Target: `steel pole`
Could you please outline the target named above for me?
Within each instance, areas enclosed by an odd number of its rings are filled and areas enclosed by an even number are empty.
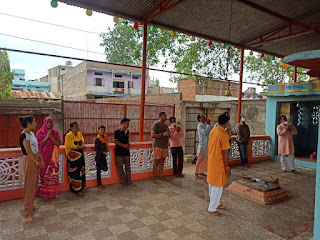
[[[239,85],[238,102],[238,108],[237,123],[241,122],[240,121],[241,114],[242,98],[242,93],[243,77],[243,68],[244,54],[244,50],[242,47],[241,51],[240,66],[240,80]]]
[[[142,142],[143,142],[144,130],[144,119],[145,99],[145,93],[146,71],[146,67],[147,47],[147,28],[148,26],[145,22],[143,25],[143,49],[142,66],[142,70],[141,89],[141,94],[140,113],[140,122],[139,137],[139,141]]]

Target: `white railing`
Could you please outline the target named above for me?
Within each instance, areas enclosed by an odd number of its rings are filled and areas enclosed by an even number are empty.
[[[23,156],[14,156],[12,157],[0,157],[0,191],[3,191],[16,189],[23,188],[23,179],[22,164]],[[131,148],[130,151],[131,169],[133,174],[134,173],[148,172],[152,171],[154,159],[153,158],[153,152],[152,148]],[[87,163],[86,178],[88,180],[92,180],[96,179],[96,170],[95,151],[86,151],[86,165]],[[64,153],[59,153],[59,175],[60,183],[64,182],[64,175],[67,174],[65,168],[65,164],[66,158]],[[101,178],[107,178],[111,176],[112,153],[113,155],[115,151],[110,151],[107,157],[108,171],[104,172],[103,170],[101,173]],[[169,157],[165,159],[165,164],[164,168],[168,169],[172,168],[172,157],[169,151]]]

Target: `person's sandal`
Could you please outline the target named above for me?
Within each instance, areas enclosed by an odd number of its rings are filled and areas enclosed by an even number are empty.
[[[25,220],[25,223],[29,224],[27,223],[33,223],[33,221],[32,216],[27,216]]]
[[[79,192],[75,194],[79,197],[83,197],[85,195],[81,192]]]
[[[286,170],[282,170],[282,173],[286,173]]]
[[[201,179],[202,178],[198,175],[200,174],[196,174],[193,176],[197,179]]]
[[[33,205],[33,210],[37,210],[41,207],[39,205]]]
[[[213,211],[215,212],[208,212],[211,214],[215,216],[221,217],[223,215],[217,211]]]
[[[221,203],[218,207],[219,209],[226,210],[226,206],[225,205],[221,205]]]
[[[296,170],[291,170],[291,172],[295,174],[299,174],[300,173]]]

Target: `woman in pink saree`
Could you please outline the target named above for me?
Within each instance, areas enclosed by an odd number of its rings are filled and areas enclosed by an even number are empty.
[[[59,192],[59,171],[58,150],[61,143],[61,138],[59,132],[53,128],[54,126],[54,121],[52,117],[46,117],[41,128],[37,131],[36,136],[39,145],[39,149],[44,161],[44,167],[40,169],[40,177],[41,183],[40,187],[38,191],[38,195],[46,199],[57,197]]]

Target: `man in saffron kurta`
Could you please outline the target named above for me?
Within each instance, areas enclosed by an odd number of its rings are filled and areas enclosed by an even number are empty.
[[[281,163],[281,167],[283,172],[286,172],[286,162],[285,157],[287,156],[288,157],[289,169],[294,173],[298,173],[295,169],[294,158],[294,152],[295,152],[294,148],[293,135],[297,135],[298,132],[294,125],[288,122],[286,117],[287,116],[283,115],[280,118],[280,123],[277,127],[278,139],[278,153],[280,157]]]
[[[208,154],[208,163],[207,180],[209,187],[209,193],[210,201],[208,211],[216,216],[222,216],[217,210],[216,208],[225,209],[225,206],[221,205],[220,202],[221,194],[222,196],[223,187],[227,182],[227,177],[230,177],[231,175],[230,167],[228,161],[228,148],[230,150],[229,137],[225,130],[228,121],[228,117],[224,115],[220,115],[218,119],[219,126],[215,128],[211,131],[209,135]]]

